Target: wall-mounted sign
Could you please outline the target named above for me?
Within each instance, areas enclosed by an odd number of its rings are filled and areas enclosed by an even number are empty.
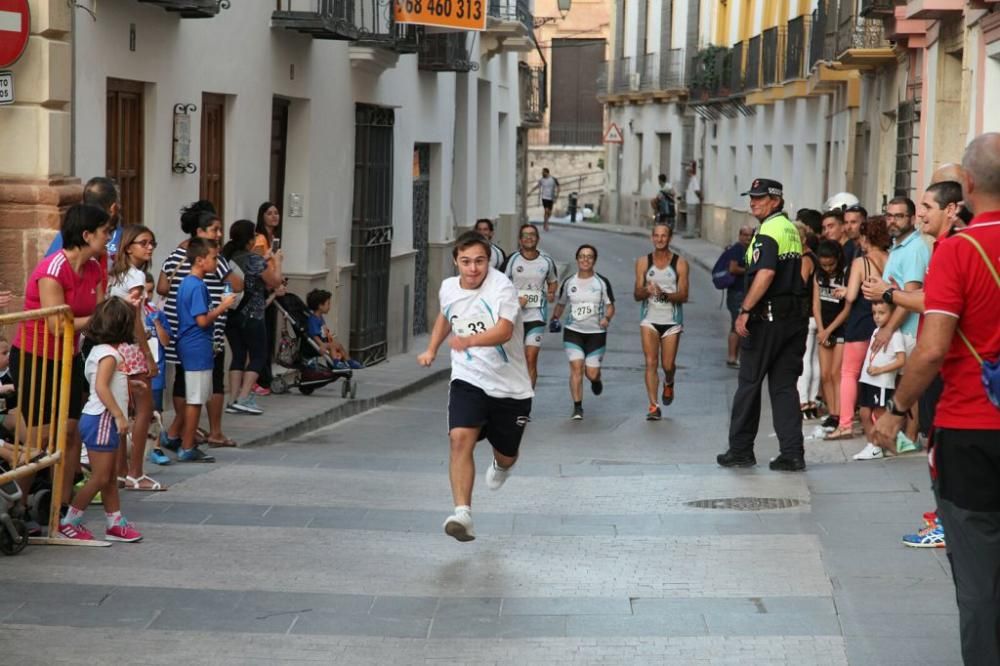
[[[7,67],[17,61],[22,54],[27,44],[30,30],[30,13],[27,0],[0,0],[0,68]]]
[[[0,105],[4,105],[13,104],[15,100],[14,91],[14,84],[13,73],[8,71],[0,71]]]
[[[395,20],[398,23],[409,23],[454,28],[466,30],[481,31],[486,30],[487,0],[393,0]]]
[[[175,173],[182,174],[186,173],[191,174],[197,172],[197,166],[190,161],[191,121],[190,113],[197,110],[196,104],[177,104],[174,106],[173,125],[172,169]]]

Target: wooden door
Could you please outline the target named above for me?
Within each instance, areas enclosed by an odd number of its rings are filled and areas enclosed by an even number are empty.
[[[214,205],[220,218],[224,220],[224,216],[225,118],[225,97],[219,94],[203,93],[201,111],[200,199],[211,201]]]
[[[106,175],[117,183],[119,190],[121,217],[126,224],[143,224],[143,176],[144,154],[143,111],[143,84],[139,82],[108,78],[107,84]]]

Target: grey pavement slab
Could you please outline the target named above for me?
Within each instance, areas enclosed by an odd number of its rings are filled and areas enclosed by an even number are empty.
[[[649,251],[647,239],[562,226],[543,236],[542,247],[564,264],[582,241],[601,248],[599,270],[613,282],[620,306],[609,336],[603,396],[584,395],[585,420],[570,423],[566,360],[558,335],[546,335],[541,352],[537,392],[516,471],[500,492],[486,491],[481,476],[491,456],[487,445],[477,446],[473,511],[478,538],[465,545],[446,538],[440,525],[451,510],[444,381],[414,390],[437,376],[412,362],[416,350],[358,374],[361,400],[343,403],[335,385],[306,399],[295,394],[261,399],[269,414],[261,418],[226,418],[227,434],[246,444],[259,437],[271,445],[216,450],[218,465],[156,467],[149,472],[172,487],[165,494],[123,493],[123,510],[147,536],[143,543],[100,549],[34,547],[0,562],[0,652],[14,664],[57,663],[82,656],[103,663],[140,653],[148,663],[541,664],[693,664],[877,666],[884,664],[958,664],[958,634],[953,585],[943,551],[906,550],[898,541],[934,505],[922,456],[854,464],[848,457],[864,443],[809,441],[805,474],[774,474],[765,465],[777,451],[766,394],[756,446],[757,468],[737,471],[717,468],[713,456],[724,449],[736,374],[722,365],[728,318],[701,264],[715,261],[719,248],[681,238],[674,245],[695,265],[678,360],[675,400],[658,423],[647,422],[637,307],[630,299],[634,258]],[[694,508],[690,501],[733,497],[788,498],[801,502],[791,509],[743,511]],[[99,506],[86,512],[93,525],[104,519]],[[311,431],[333,415],[350,417]]]

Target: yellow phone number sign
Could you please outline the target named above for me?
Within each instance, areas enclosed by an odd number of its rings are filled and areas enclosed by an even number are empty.
[[[480,31],[486,29],[486,16],[485,3],[489,0],[394,0],[395,22],[400,23],[410,23]]]

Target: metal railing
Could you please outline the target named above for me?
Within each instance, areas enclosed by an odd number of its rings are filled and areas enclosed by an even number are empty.
[[[684,73],[685,65],[685,55],[683,49],[671,49],[671,50],[655,53],[649,53],[637,56],[637,69],[640,74],[640,90],[660,91],[680,89],[685,87]]]
[[[466,72],[478,69],[478,63],[471,60],[467,44],[467,31],[442,33],[424,34],[421,39],[417,50],[418,56],[418,68],[427,71],[435,71]]]
[[[746,90],[745,79],[745,71],[744,67],[745,55],[744,42],[741,41],[733,45],[730,51],[730,66],[729,70],[730,76],[729,84],[730,88],[730,94],[735,95],[741,94]]]
[[[301,32],[318,38],[352,40],[357,38],[359,33],[358,27],[355,23],[355,0],[278,0],[276,9],[272,14],[272,26]]]
[[[210,18],[218,14],[221,9],[228,9],[231,5],[231,0],[139,0],[139,2],[160,6],[167,11],[179,14],[183,18]]]
[[[824,35],[826,26],[827,18],[823,0],[820,0],[818,7],[812,12],[811,29],[809,40],[809,55],[807,69],[810,70],[823,60]]]
[[[355,24],[358,29],[358,42],[376,45],[391,44],[395,42],[399,36],[393,13],[391,0],[353,0]]]
[[[745,90],[750,91],[761,88],[761,35],[756,35],[747,42],[747,49],[745,75]]]
[[[836,44],[836,53],[838,57],[849,49],[870,49],[889,48],[890,46],[885,34],[884,23],[880,18],[867,18],[851,16],[849,20],[844,21],[838,28]]]
[[[782,27],[771,27],[762,33],[761,50],[761,70],[762,84],[767,87],[783,81],[783,64],[785,33]]]
[[[810,22],[810,16],[799,16],[788,21],[786,30],[784,72],[783,81],[789,81],[803,78],[807,75],[806,60],[806,52]]]
[[[553,145],[578,146],[597,146],[603,143],[603,128],[601,123],[549,122],[548,144]]]
[[[543,122],[547,104],[547,72],[545,66],[531,66],[523,62],[519,62],[518,67],[521,104],[521,118],[523,124],[537,126]]]
[[[488,11],[488,15],[503,22],[516,22],[521,24],[529,33],[533,31],[533,17],[528,0],[490,0]]]
[[[624,58],[613,60],[610,67],[611,77],[611,91],[617,93],[632,90],[632,76],[634,72],[632,57],[624,57]]]
[[[730,93],[731,81],[732,50],[718,47],[710,47],[701,50],[692,59],[692,66],[688,74],[689,98],[693,100],[709,100],[726,96]]]
[[[864,17],[879,15],[891,15],[894,11],[895,3],[891,0],[861,0],[860,11],[860,15]]]

